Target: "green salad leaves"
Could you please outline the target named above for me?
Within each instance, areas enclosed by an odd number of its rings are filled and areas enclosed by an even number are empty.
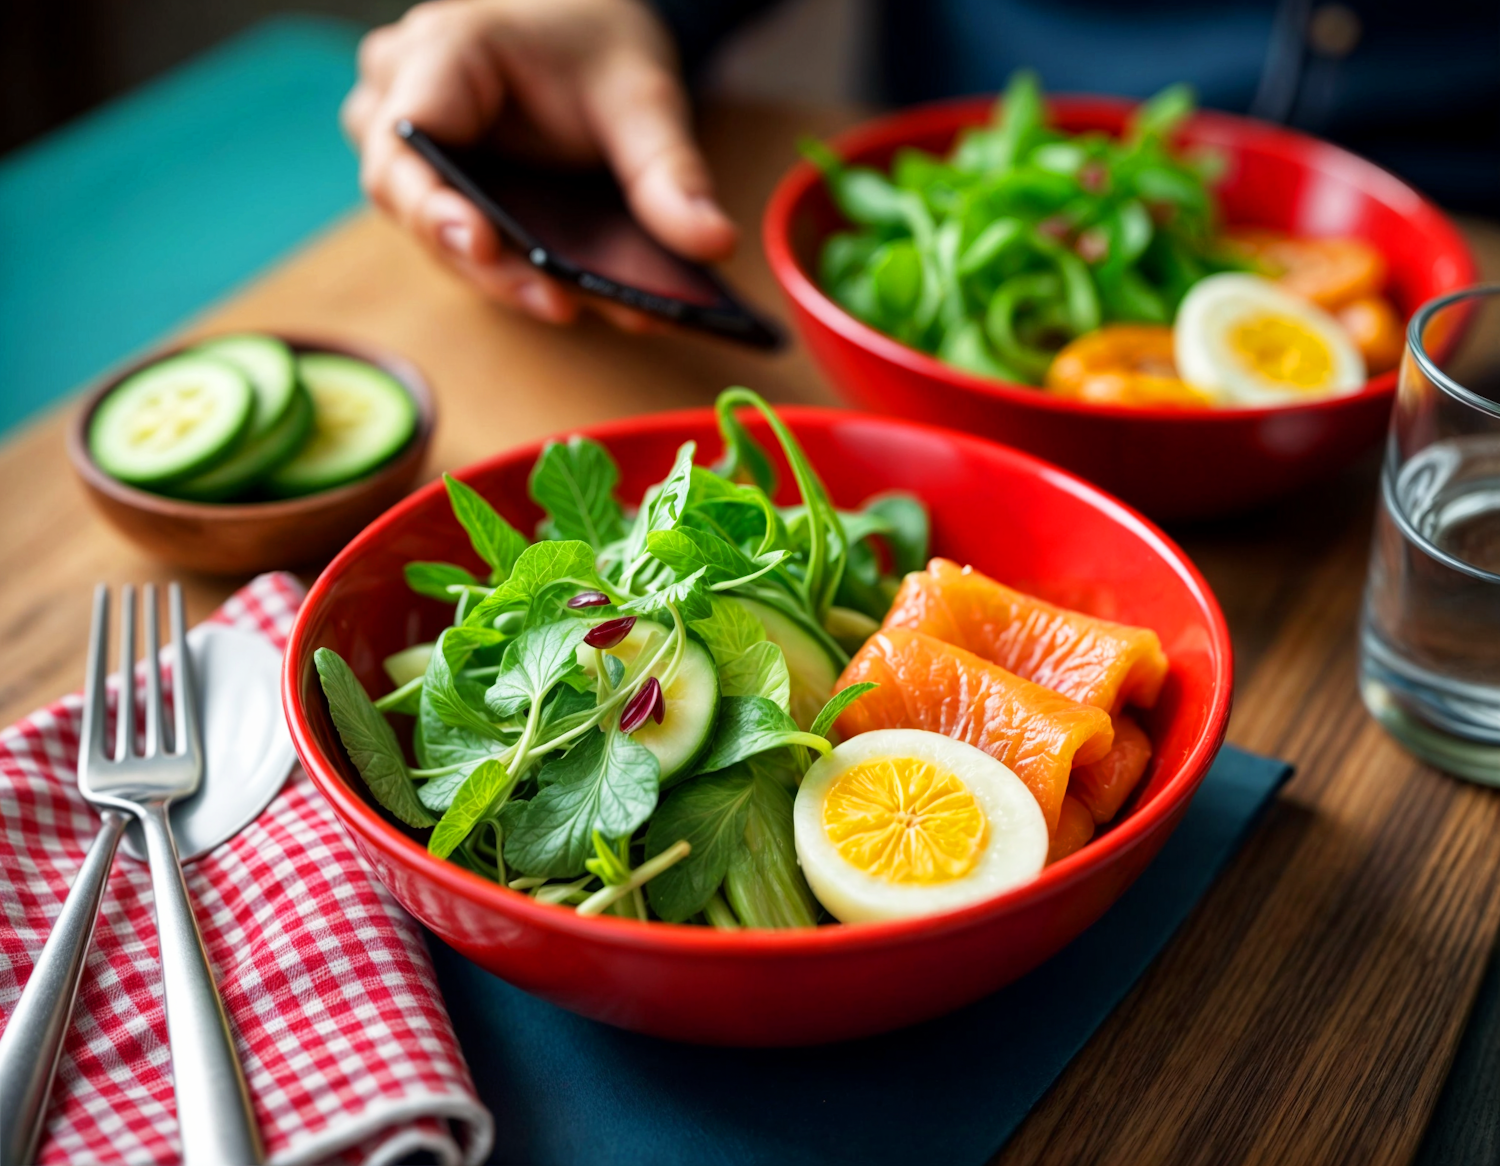
[[[315,657],[334,725],[373,798],[405,826],[426,831],[429,851],[544,902],[635,918],[749,927],[814,926],[820,913],[797,864],[791,824],[794,791],[812,757],[828,752],[836,717],[872,685],[830,691],[852,645],[886,613],[899,573],[925,564],[928,520],[920,501],[905,494],[879,494],[855,512],[837,509],[794,435],[757,394],[736,387],[722,394],[717,407],[724,454],[709,469],[691,441],[680,448],[665,477],[630,512],[617,497],[620,469],[604,446],[582,437],[547,444],[532,471],[528,493],[546,514],[530,542],[471,486],[445,475],[450,504],[481,566],[413,561],[404,572],[414,594],[453,605],[451,618],[432,643],[411,646],[386,661],[395,688],[373,703],[346,662],[326,648]],[[776,441],[798,501],[777,505],[778,464],[756,440],[743,414],[757,414]],[[410,727],[410,754],[397,732]]]
[[[861,321],[962,369],[1021,383],[1041,384],[1058,348],[1108,322],[1170,323],[1187,288],[1210,273],[1241,265],[1214,245],[1215,205],[1208,188],[1221,163],[1214,154],[1179,155],[1170,148],[1170,136],[1195,107],[1187,85],[1169,87],[1137,109],[1119,140],[1100,133],[1067,134],[1048,128],[1037,78],[1025,70],[1014,75],[990,125],[962,132],[946,159],[911,147],[896,151],[889,173],[845,163],[822,142],[803,142],[803,154],[822,170],[835,203],[854,229],[829,235],[821,255],[819,277],[824,290]]]

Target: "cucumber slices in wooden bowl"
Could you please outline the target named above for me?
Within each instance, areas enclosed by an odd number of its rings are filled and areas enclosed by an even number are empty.
[[[70,433],[70,455],[92,498],[110,521],[149,552],[181,566],[211,573],[237,574],[274,567],[305,565],[327,558],[368,521],[404,495],[419,473],[434,421],[431,395],[417,370],[399,357],[357,347],[260,333],[242,333],[205,339],[149,360],[112,379],[89,396]]]

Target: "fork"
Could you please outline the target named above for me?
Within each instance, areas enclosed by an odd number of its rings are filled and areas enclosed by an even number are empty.
[[[102,825],[0,1043],[0,1166],[30,1162],[40,1138],[47,1100],[116,846],[130,814],[141,820],[152,878],[183,1166],[256,1164],[265,1157],[230,1030],[192,909],[167,812],[170,802],[195,792],[203,777],[203,746],[193,690],[181,589],[173,582],[168,593],[176,672],[172,750],[164,739],[156,588],[144,587],[146,658],[145,736],[143,752],[135,755],[135,593],[132,585],[122,588],[120,678],[115,757],[107,756],[105,712],[109,594],[104,584],[95,589],[78,768],[79,791],[101,811]]]

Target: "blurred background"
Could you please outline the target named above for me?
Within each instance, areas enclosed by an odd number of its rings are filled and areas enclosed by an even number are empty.
[[[369,26],[396,19],[409,5],[407,0],[210,0],[6,0],[0,7],[0,151],[10,150],[272,15],[315,14]],[[870,93],[871,5],[865,0],[790,0],[765,18],[751,24],[708,64],[702,81],[706,88],[739,96],[824,103],[866,98]]]

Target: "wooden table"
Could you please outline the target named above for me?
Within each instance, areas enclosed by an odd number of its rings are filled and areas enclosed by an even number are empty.
[[[1355,627],[1366,558],[1374,473],[1371,461],[1328,486],[1260,516],[1175,532],[1218,592],[1235,638],[1238,692],[1229,738],[1238,745],[1292,761],[1299,771],[1252,839],[1164,953],[998,1156],[997,1162],[1407,1163],[1413,1159],[1442,1086],[1500,926],[1500,797],[1434,772],[1402,752],[1364,713],[1355,690]],[[485,304],[381,220],[359,214],[194,323],[190,332],[264,327],[368,340],[409,354],[436,385],[441,414],[429,470],[456,467],[518,441],[626,414],[708,404],[725,384],[748,383],[775,401],[836,402],[801,350],[770,357],[691,337],[628,338],[594,322],[564,331],[512,317]],[[82,683],[89,592],[95,581],[164,581],[173,573],[135,551],[92,514],[65,464],[60,411],[0,445],[0,724]],[[799,132],[827,133],[852,116],[740,107],[709,110],[703,125],[722,193],[746,234],[730,276],[763,305],[780,306],[756,239],[758,213]],[[240,581],[187,579],[190,618],[205,617]],[[1490,278],[1500,275],[1500,230],[1474,223],[1468,227]]]

